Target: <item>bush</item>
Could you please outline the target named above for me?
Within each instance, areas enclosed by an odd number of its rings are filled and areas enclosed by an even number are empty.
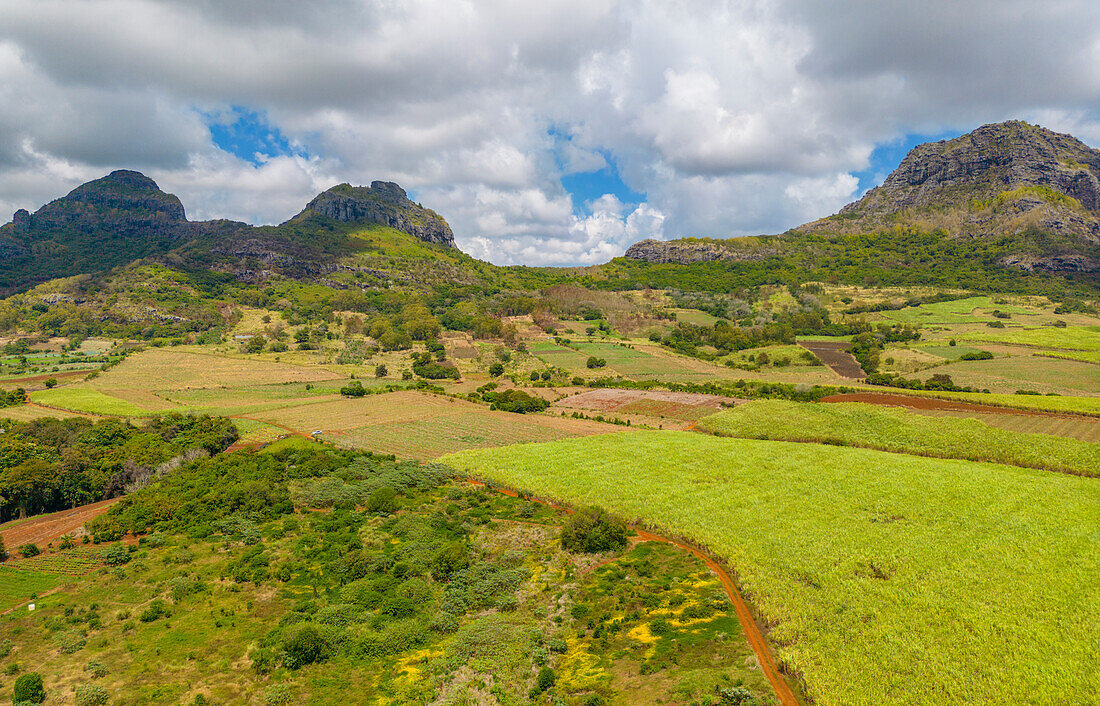
[[[44,384],[47,389],[51,389],[57,386],[58,382],[56,378],[50,378],[46,380],[45,379]]]
[[[552,668],[546,667],[542,667],[538,673],[535,684],[530,691],[529,696],[533,698],[553,687],[556,680],[556,676]]]
[[[107,675],[110,671],[107,665],[103,662],[97,659],[90,660],[86,667],[86,671],[88,671],[93,679],[101,678]]]
[[[120,566],[130,562],[130,554],[127,547],[121,544],[115,544],[104,552],[103,557],[106,564],[112,566]]]
[[[105,688],[99,685],[93,684],[78,685],[75,689],[75,698],[77,706],[101,706],[108,703],[108,694]]]
[[[397,510],[397,506],[396,491],[390,487],[385,486],[378,488],[372,492],[368,499],[366,507],[369,512],[377,514],[390,514]]]
[[[267,688],[264,693],[264,702],[273,706],[292,703],[292,695],[290,685],[283,683],[279,684],[275,684]]]
[[[605,367],[607,364],[605,359],[599,358],[595,356],[590,356],[586,362],[586,367],[590,369],[596,369]]]
[[[715,692],[720,704],[724,706],[749,706],[758,703],[753,693],[745,687],[739,686],[731,687],[715,687]]]
[[[340,388],[340,394],[344,396],[353,397],[362,397],[366,395],[366,391],[360,381],[355,380],[347,385]]]
[[[45,701],[46,696],[41,675],[35,672],[30,672],[19,677],[14,684],[13,695],[13,703],[25,702],[39,704]]]
[[[384,364],[378,364],[375,369],[375,378],[382,378],[388,376],[388,367]]]
[[[21,556],[25,558],[30,558],[39,555],[41,551],[38,546],[32,543],[28,543],[20,546],[18,551]]]
[[[469,564],[469,551],[466,545],[460,542],[453,542],[439,550],[431,561],[431,569],[433,577],[438,580],[446,580],[457,571],[467,568]]]
[[[493,363],[489,368],[489,373],[491,377],[498,377],[504,374],[504,366],[500,363]]]
[[[153,622],[163,617],[167,617],[171,615],[167,605],[162,599],[154,599],[151,603],[139,616],[140,620],[145,623]]]
[[[0,563],[5,561],[10,557],[6,549],[2,536],[0,536]]]
[[[563,548],[569,551],[591,553],[620,550],[626,546],[629,529],[622,520],[611,515],[602,509],[594,507],[587,507],[579,510],[569,517],[562,529],[561,539]]]
[[[327,660],[334,652],[332,646],[316,626],[310,623],[303,623],[291,629],[283,639],[284,665],[290,669],[297,669],[306,665]]]
[[[961,356],[960,360],[967,361],[989,360],[994,358],[994,356],[991,352],[983,350],[965,354]]]

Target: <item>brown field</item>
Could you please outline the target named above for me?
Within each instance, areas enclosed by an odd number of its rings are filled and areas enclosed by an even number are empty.
[[[128,389],[151,390],[196,389],[253,385],[261,383],[306,382],[329,380],[340,377],[336,373],[317,367],[308,367],[251,359],[240,359],[182,350],[177,348],[163,349],[148,350],[131,356],[99,377],[87,383],[89,387],[103,391]]]
[[[1095,364],[1036,355],[1026,355],[978,361],[961,361],[927,370],[914,377],[925,379],[936,373],[948,374],[957,385],[987,389],[995,393],[1012,393],[1019,389],[1026,389],[1044,393],[1050,392],[1076,396],[1100,395],[1100,371]]]
[[[1022,433],[1037,433],[1072,438],[1092,443],[1100,443],[1100,419],[1074,416],[1032,415],[1001,413],[984,414],[935,410],[915,410],[920,413],[933,416],[973,418],[995,427]]]
[[[419,392],[404,391],[356,398],[345,398],[250,414],[250,418],[299,430],[309,433],[314,430],[321,430],[325,432],[339,432],[361,427],[457,414],[464,411],[483,410],[481,406],[461,400]]]
[[[71,509],[9,522],[0,525],[0,535],[4,540],[5,546],[12,550],[25,543],[34,543],[45,549],[46,544],[67,534],[75,536],[79,534],[86,522],[101,514],[121,498],[115,498]]]
[[[808,350],[818,357],[823,363],[839,375],[851,379],[865,379],[866,375],[856,359],[845,350],[851,345],[845,341],[802,341],[797,344]]]
[[[595,389],[560,399],[552,405],[552,409],[571,409],[618,413],[626,415],[641,415],[655,417],[668,417],[691,421],[714,413],[723,409],[723,403],[732,403],[728,398],[713,395],[656,391],[605,389]]]
[[[1089,442],[1100,442],[1100,418],[1069,414],[983,405],[937,398],[884,393],[850,393],[824,397],[822,402],[855,402],[904,407],[920,413],[936,416],[965,417],[977,419],[990,425],[1012,431],[1031,433],[1040,433],[1077,439]]]

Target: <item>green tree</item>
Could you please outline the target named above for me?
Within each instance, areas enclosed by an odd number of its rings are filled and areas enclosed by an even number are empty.
[[[39,704],[45,701],[46,696],[41,675],[35,672],[30,672],[19,677],[14,684],[13,695],[13,702],[17,704],[26,702]]]
[[[626,546],[629,531],[625,523],[620,519],[611,515],[601,508],[593,507],[586,507],[580,509],[569,517],[562,529],[561,538],[562,545],[567,551],[575,552],[594,553],[619,550]]]
[[[491,377],[498,377],[504,374],[504,366],[500,363],[493,363],[489,368],[489,373]]]
[[[375,369],[375,378],[382,378],[388,376],[388,367],[384,364],[378,364]]]

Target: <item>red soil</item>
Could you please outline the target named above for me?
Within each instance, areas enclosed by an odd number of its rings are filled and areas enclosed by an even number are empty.
[[[67,534],[71,535],[82,528],[86,522],[103,513],[122,498],[115,498],[49,514],[35,516],[22,520],[16,520],[0,525],[0,533],[9,552],[13,551],[22,544],[33,543],[44,549],[47,544]]]

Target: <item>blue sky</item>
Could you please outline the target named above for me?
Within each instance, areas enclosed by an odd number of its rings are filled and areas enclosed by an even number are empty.
[[[293,142],[263,112],[235,105],[227,113],[204,114],[214,146],[219,149],[257,166],[274,157],[297,155],[310,157],[308,146]],[[647,201],[647,194],[633,190],[622,179],[615,156],[607,150],[600,150],[605,166],[596,170],[564,174],[560,179],[562,186],[571,197],[574,214],[579,217],[591,215],[593,202],[607,194],[614,195],[629,210]],[[875,146],[868,167],[852,173],[859,179],[857,198],[871,188],[880,184],[914,146],[926,142],[953,138],[962,133],[950,131],[928,135],[913,133]],[[360,180],[365,183],[376,178],[385,179],[388,175],[363,175]],[[551,129],[550,136],[560,141],[569,140]],[[418,197],[415,189],[408,189],[414,199]]]

